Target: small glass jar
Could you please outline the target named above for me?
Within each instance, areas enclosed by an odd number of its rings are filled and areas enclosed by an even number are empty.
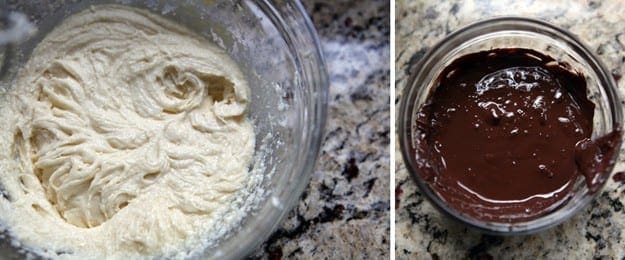
[[[561,223],[588,205],[598,192],[591,192],[580,175],[573,187],[569,199],[542,216],[527,221],[511,223],[487,222],[478,220],[451,207],[437,195],[430,185],[418,172],[417,162],[415,137],[418,133],[416,126],[416,115],[426,101],[434,87],[439,73],[454,60],[467,54],[499,48],[519,48],[532,49],[554,58],[559,62],[568,64],[572,70],[582,73],[586,77],[588,98],[595,104],[595,114],[593,120],[593,139],[607,134],[622,127],[622,110],[615,82],[610,73],[594,54],[569,32],[545,22],[531,19],[514,17],[500,17],[475,23],[454,32],[430,49],[415,68],[408,80],[402,97],[398,120],[398,129],[402,154],[409,171],[423,193],[439,210],[464,223],[486,233],[498,235],[526,234],[541,231]],[[618,156],[617,151],[611,159],[611,164],[601,176],[604,186],[612,171],[614,163]],[[621,145],[620,141],[614,149],[618,151]]]

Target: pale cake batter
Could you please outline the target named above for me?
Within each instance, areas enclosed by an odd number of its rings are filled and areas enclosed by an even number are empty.
[[[2,98],[0,113],[0,185],[4,191],[0,199],[0,225],[7,227],[10,233],[24,245],[46,256],[65,258],[133,258],[143,256],[163,256],[184,257],[184,252],[201,246],[217,226],[225,226],[238,218],[225,213],[234,210],[229,206],[239,190],[244,187],[254,150],[254,132],[246,114],[249,92],[246,80],[239,68],[221,49],[181,27],[145,11],[113,5],[96,6],[68,18],[44,38],[19,74],[14,86]]]

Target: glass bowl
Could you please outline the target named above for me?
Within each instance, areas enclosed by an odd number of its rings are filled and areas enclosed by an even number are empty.
[[[316,32],[300,1],[263,0],[259,1],[175,1],[157,0],[143,1],[137,0],[103,1],[89,0],[85,1],[16,1],[0,8],[3,16],[13,12],[25,13],[38,30],[32,36],[24,40],[0,47],[2,67],[0,71],[0,96],[11,87],[13,79],[39,41],[63,19],[92,5],[112,3],[144,8],[187,27],[223,48],[241,67],[249,82],[251,93],[251,99],[248,111],[255,127],[256,142],[255,153],[250,172],[255,176],[248,181],[246,188],[252,192],[233,202],[232,208],[247,203],[253,203],[254,207],[244,218],[231,224],[232,228],[221,239],[201,250],[191,251],[190,256],[196,258],[236,259],[245,257],[266,240],[296,203],[309,181],[320,146],[326,113],[328,79],[324,60]],[[1,253],[10,252],[15,257],[33,254],[14,241],[0,222],[0,243],[4,249]],[[0,22],[0,30],[11,27],[7,18]]]
[[[467,54],[499,48],[519,48],[532,49],[552,57],[560,62],[569,64],[571,68],[585,75],[588,86],[587,96],[595,105],[595,114],[593,120],[593,139],[607,134],[622,127],[622,110],[615,82],[609,72],[594,54],[571,33],[545,22],[531,19],[514,17],[500,17],[475,23],[454,32],[430,49],[415,68],[407,81],[401,102],[398,120],[398,129],[402,154],[410,173],[422,192],[436,208],[457,220],[486,233],[500,235],[524,234],[537,232],[559,224],[572,216],[586,206],[600,192],[590,192],[581,174],[571,191],[571,195],[567,200],[543,215],[531,220],[513,223],[486,222],[477,220],[451,207],[444,202],[417,171],[417,156],[410,156],[415,153],[415,137],[418,133],[416,126],[416,114],[422,107],[434,87],[439,73],[455,59]],[[600,177],[604,185],[610,175],[619,152],[615,152],[610,165]],[[614,150],[618,151],[621,145],[619,141]]]

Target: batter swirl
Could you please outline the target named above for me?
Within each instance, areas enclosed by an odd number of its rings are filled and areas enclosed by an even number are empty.
[[[249,92],[246,80],[237,65],[219,48],[179,26],[141,10],[111,5],[94,7],[70,17],[55,29],[39,44],[18,76],[15,84],[3,99],[0,115],[4,124],[1,130],[0,182],[11,200],[0,198],[0,217],[12,233],[26,244],[53,250],[64,250],[75,255],[108,256],[128,256],[170,254],[199,244],[200,238],[215,225],[223,225],[229,219],[218,219],[229,207],[235,193],[244,186],[254,149],[254,136],[252,125],[246,115]]]

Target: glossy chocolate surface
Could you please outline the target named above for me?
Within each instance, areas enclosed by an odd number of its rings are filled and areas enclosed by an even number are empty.
[[[496,49],[466,55],[454,61],[444,69],[438,78],[438,83],[417,115],[416,125],[419,136],[415,141],[418,172],[449,206],[478,220],[493,222],[518,222],[533,219],[547,213],[561,205],[570,197],[573,185],[580,178],[585,178],[589,188],[593,191],[605,181],[601,174],[607,167],[616,143],[620,135],[615,133],[594,141],[590,139],[593,128],[594,104],[586,97],[586,84],[584,76],[570,70],[566,64],[560,64],[550,57],[529,49]]]

